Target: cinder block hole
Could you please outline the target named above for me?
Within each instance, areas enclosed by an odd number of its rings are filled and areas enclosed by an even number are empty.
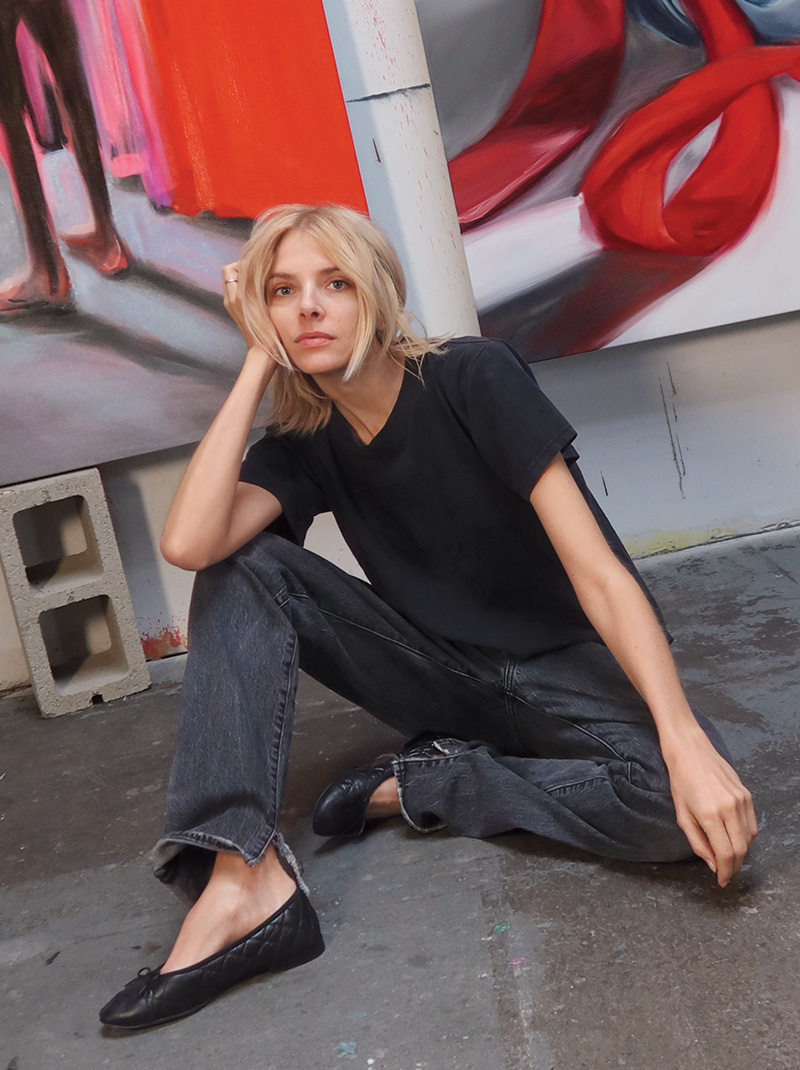
[[[90,580],[101,575],[102,566],[85,498],[75,495],[22,510],[15,514],[13,520],[20,551],[29,583],[40,590],[51,590],[66,586],[80,580]]]
[[[40,627],[56,690],[64,695],[81,691],[99,691],[103,685],[126,676],[129,668],[111,599],[103,594],[40,613]]]

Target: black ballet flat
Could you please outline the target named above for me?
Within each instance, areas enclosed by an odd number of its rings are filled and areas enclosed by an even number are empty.
[[[99,1011],[100,1022],[124,1030],[137,1030],[171,1022],[194,1013],[231,988],[259,975],[285,971],[307,962],[322,954],[325,948],[316,913],[304,893],[298,888],[286,904],[259,926],[234,943],[190,967],[161,975],[160,969],[144,969],[106,1004]]]
[[[360,835],[364,830],[366,822],[366,810],[373,792],[380,784],[394,775],[392,764],[395,755],[383,755],[372,765],[354,767],[333,780],[319,797],[313,813],[312,828],[316,835],[330,837],[352,837]]]

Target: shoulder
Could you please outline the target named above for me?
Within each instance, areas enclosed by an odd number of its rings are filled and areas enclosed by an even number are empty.
[[[480,364],[483,368],[489,368],[493,364],[510,364],[528,368],[520,354],[500,338],[482,338],[466,335],[459,338],[449,338],[443,343],[441,352],[428,354],[425,358],[424,367],[430,366],[434,372],[441,376],[462,376]]]
[[[489,390],[519,389],[527,391],[532,388],[538,390],[535,377],[528,364],[510,345],[503,340],[479,337],[460,337],[447,340],[441,353],[427,355],[423,363],[423,378],[427,385],[436,386],[449,393],[456,391],[462,395]]]

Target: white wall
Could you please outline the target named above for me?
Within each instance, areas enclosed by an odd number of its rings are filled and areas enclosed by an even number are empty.
[[[768,320],[626,346],[540,364],[534,368],[541,384],[579,430],[578,444],[586,479],[632,552],[642,555],[800,522],[800,313]],[[160,561],[157,549],[158,534],[190,449],[178,449],[102,466],[101,470],[140,629],[151,656],[180,651],[185,634],[191,576]],[[0,689],[26,684],[28,676],[5,588],[0,589]],[[353,562],[329,517],[320,519],[312,529],[311,546],[345,567]]]
[[[800,522],[800,314],[794,314],[623,346],[534,366],[543,387],[578,429],[585,477],[633,554],[638,556]]]

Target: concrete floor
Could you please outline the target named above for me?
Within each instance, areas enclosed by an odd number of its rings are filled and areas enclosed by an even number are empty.
[[[160,963],[182,916],[179,904],[149,876],[147,853],[159,827],[180,686],[165,683],[144,694],[50,722],[39,719],[30,693],[15,693],[0,701],[0,954],[3,1000],[0,1015],[0,1070],[143,1068],[150,1070],[273,1070],[358,1067],[379,1070],[578,1070],[625,1066],[635,1070],[764,1069],[800,1066],[800,876],[796,686],[800,645],[800,533],[795,529],[653,559],[644,567],[678,639],[676,651],[691,697],[722,726],[755,799],[763,830],[739,879],[722,893],[702,865],[633,865],[592,859],[518,833],[487,842],[417,835],[400,822],[387,823],[359,841],[333,845],[313,837],[307,816],[329,774],[396,743],[395,734],[307,680],[302,691],[283,827],[304,864],[329,946],[323,958],[289,974],[248,984],[185,1021],[131,1037],[102,1030],[95,1015],[99,1006],[142,966]]]

